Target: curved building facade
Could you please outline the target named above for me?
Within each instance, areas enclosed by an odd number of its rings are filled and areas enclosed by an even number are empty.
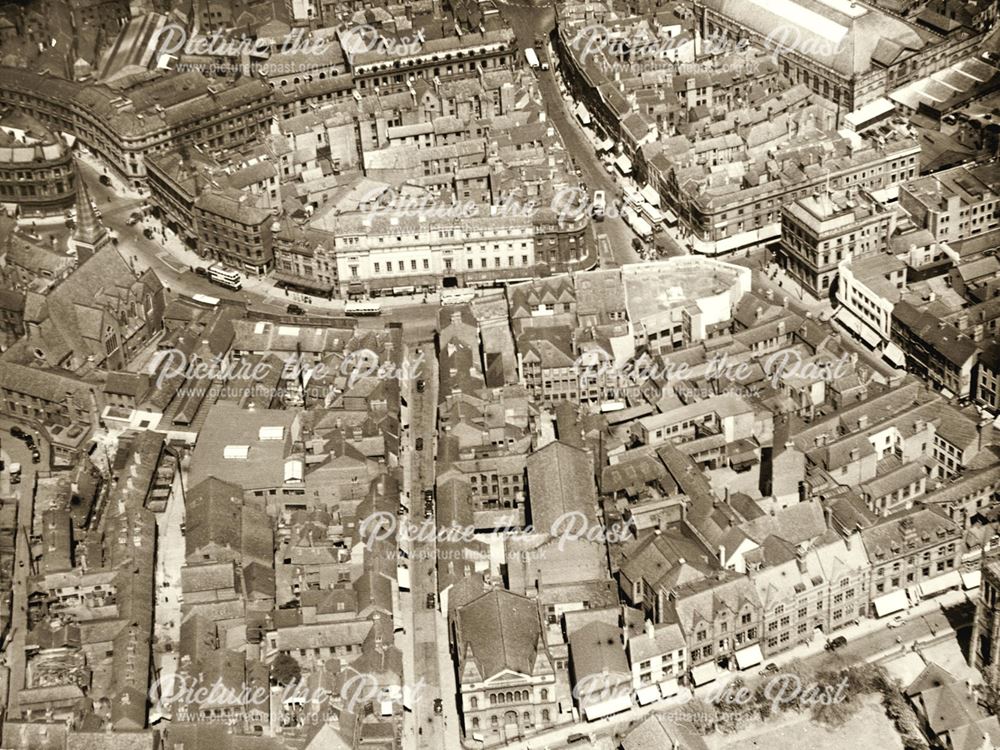
[[[73,205],[75,198],[75,173],[69,148],[63,140],[32,118],[16,111],[4,114],[0,119],[0,202],[8,207],[14,206],[25,216],[40,216],[59,214]]]

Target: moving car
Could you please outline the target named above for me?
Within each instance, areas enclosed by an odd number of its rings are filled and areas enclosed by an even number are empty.
[[[571,744],[581,742],[589,739],[588,735],[580,733],[572,733],[567,738],[567,742]]]
[[[425,389],[426,385],[424,379],[418,379],[416,384],[417,392],[419,393],[423,393]]]
[[[772,662],[767,664],[761,671],[760,674],[763,675],[774,674],[778,672],[779,670],[778,666]]]
[[[130,226],[137,224],[141,218],[138,214],[133,212],[129,216],[126,222],[127,225]]]
[[[434,713],[437,715],[441,715],[443,712],[443,702],[441,698],[436,698],[433,705],[434,707]]]
[[[435,609],[436,605],[436,593],[428,593],[426,599],[426,609]]]
[[[28,435],[21,428],[15,425],[10,428],[10,434],[14,437],[22,440]]]
[[[905,616],[901,614],[897,614],[887,623],[887,627],[891,629],[897,628],[905,624],[906,620]]]
[[[416,450],[418,451],[422,451],[424,446],[424,442],[422,437],[417,437],[416,442]]]
[[[111,178],[107,175],[103,174],[98,178],[101,185],[107,186],[111,186]]]
[[[143,236],[148,240],[152,240],[154,235],[153,234],[153,230],[148,227],[146,227],[143,231]]]
[[[39,464],[41,460],[41,454],[37,449],[33,449],[31,454],[32,464]]]
[[[292,315],[300,316],[306,314],[306,311],[300,306],[296,304],[289,304],[286,309],[287,314]]]
[[[22,471],[20,463],[12,463],[10,467],[10,484],[19,484],[21,480],[21,471]]]
[[[840,636],[828,641],[825,646],[825,649],[829,651],[835,651],[841,648],[847,644],[847,639],[843,636]]]

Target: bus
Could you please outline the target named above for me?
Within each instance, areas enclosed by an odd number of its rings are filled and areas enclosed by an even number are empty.
[[[475,289],[463,288],[454,289],[441,289],[441,305],[458,305],[467,303],[473,301],[476,297],[476,293]]]
[[[200,294],[195,294],[191,296],[192,301],[210,307],[217,307],[220,303],[219,299],[211,296]]]
[[[228,269],[222,263],[215,263],[208,267],[208,277],[211,282],[232,290],[237,291],[242,288],[241,277],[240,273],[232,269]]]
[[[654,229],[662,224],[664,219],[662,212],[651,204],[650,203],[644,202],[641,206],[641,217],[645,219]]]
[[[605,217],[606,205],[606,198],[604,190],[595,190],[593,197],[593,218],[598,221],[603,221]]]
[[[372,302],[348,302],[345,306],[345,314],[351,316],[377,316],[381,314],[381,304]]]
[[[644,240],[649,240],[652,235],[652,227],[630,207],[626,206],[622,212],[622,217],[627,224]]]
[[[534,49],[529,47],[524,50],[524,54],[527,61],[529,65],[532,69],[537,69],[539,66],[539,60],[536,53]]]

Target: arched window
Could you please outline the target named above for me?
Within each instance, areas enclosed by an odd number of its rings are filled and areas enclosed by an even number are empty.
[[[478,729],[480,725],[480,721],[479,718],[473,718],[472,721],[472,728],[474,729]]]
[[[490,705],[494,707],[497,703],[497,697],[495,694],[491,694],[489,699],[490,701]]]
[[[498,724],[498,718],[496,715],[492,715],[494,716],[491,716],[491,725],[495,728]]]
[[[550,713],[548,709],[543,709],[541,714],[543,723],[544,722],[549,722],[550,718]]]
[[[523,721],[525,724],[529,724],[531,720],[531,717],[530,712],[526,711],[524,712],[523,713]]]
[[[547,701],[548,699],[548,690],[546,689],[542,689],[541,692],[541,700],[543,701]]]
[[[470,700],[470,708],[473,709],[477,709],[478,707],[478,698],[474,697],[473,696]]]

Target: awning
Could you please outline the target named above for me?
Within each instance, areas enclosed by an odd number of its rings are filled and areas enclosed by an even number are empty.
[[[906,362],[906,358],[904,353],[900,347],[890,341],[885,347],[883,351],[883,355],[886,360],[896,368],[905,368]]]
[[[904,590],[898,590],[878,598],[873,601],[874,606],[878,617],[883,617],[906,609],[908,605],[906,593]]]
[[[852,312],[845,307],[841,306],[836,312],[835,317],[842,326],[850,333],[857,338],[859,338],[870,347],[874,348],[878,346],[882,343],[882,339],[880,335],[872,329]]]
[[[715,680],[718,676],[718,668],[714,661],[694,667],[691,671],[693,681],[696,687]]]
[[[668,698],[677,695],[680,689],[677,680],[673,678],[660,682],[658,686],[660,693],[663,698]]]
[[[743,670],[759,665],[763,660],[762,651],[757,643],[751,646],[736,652],[735,655],[738,667]]]
[[[974,570],[961,573],[962,584],[964,589],[978,589],[981,581],[981,570]]]
[[[641,688],[636,691],[636,699],[640,706],[644,706],[660,699],[661,695],[657,685],[652,685]]]
[[[616,168],[624,175],[631,173],[632,169],[632,163],[629,157],[623,154],[617,157],[615,161]]]
[[[664,212],[664,216],[666,223],[670,226],[677,224],[678,220],[676,215],[672,211],[668,210]]]
[[[616,144],[614,140],[610,138],[605,138],[602,142],[598,144],[597,149],[598,152],[606,152],[610,151],[614,148]]]
[[[645,201],[649,203],[652,206],[658,208],[659,206],[659,195],[653,187],[649,185],[645,185],[641,191],[641,195]]]
[[[587,707],[584,712],[587,721],[592,721],[606,717],[632,708],[632,702],[630,696],[626,694],[615,696],[604,701],[599,702]]]
[[[589,112],[583,104],[578,104],[574,110],[574,113],[581,124],[586,125],[591,124],[592,119]]]
[[[952,588],[957,588],[963,585],[960,573],[954,570],[945,574],[920,582],[920,592],[922,597],[926,597],[931,596]]]

